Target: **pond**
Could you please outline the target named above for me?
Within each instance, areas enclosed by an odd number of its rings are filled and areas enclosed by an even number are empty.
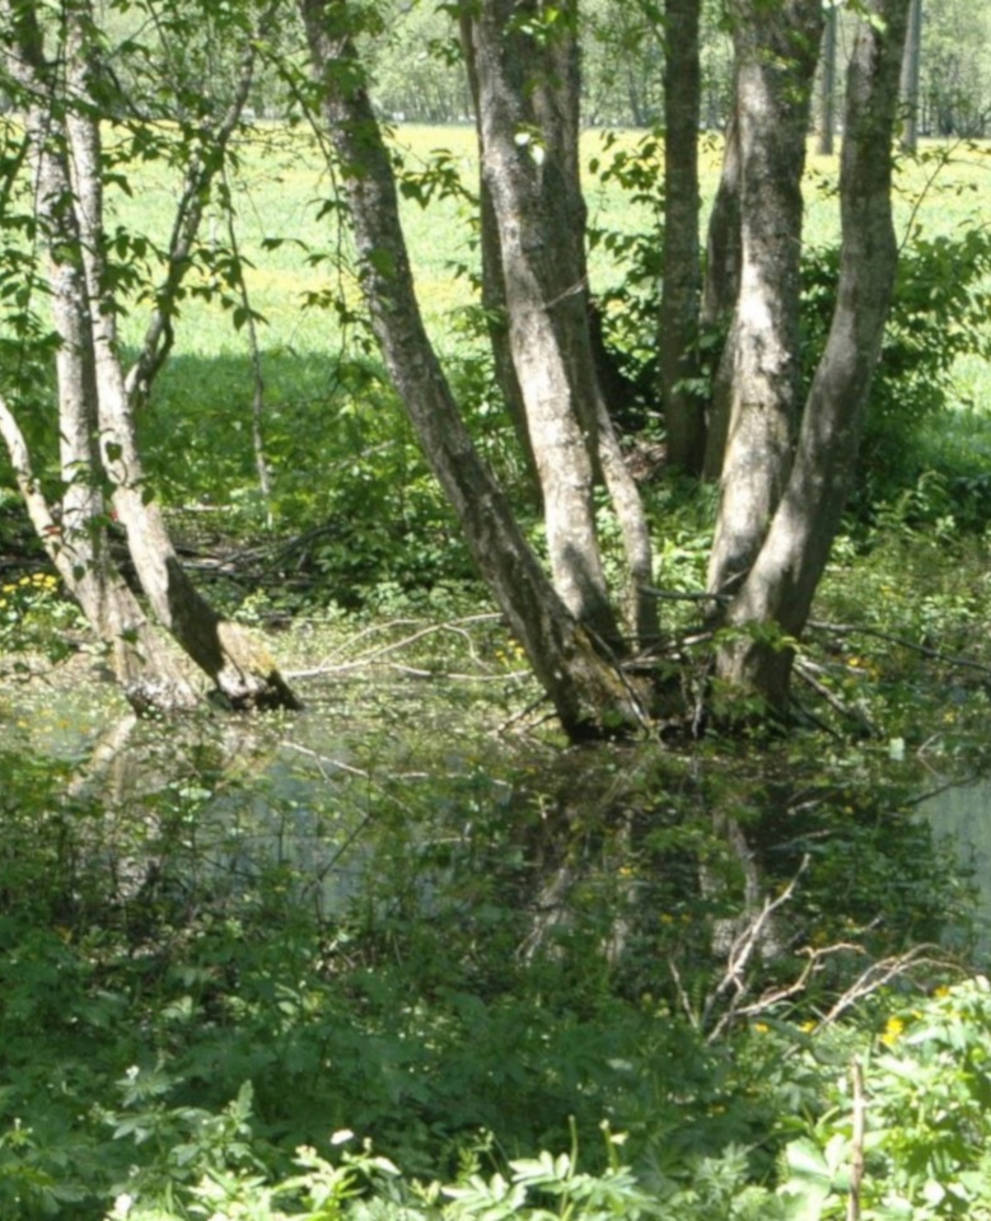
[[[970,962],[973,895],[959,856],[989,789],[975,789],[954,823],[948,791],[917,815],[921,770],[880,743],[814,739],[566,747],[542,717],[530,679],[473,671],[470,655],[403,655],[403,663],[319,673],[300,681],[307,704],[302,714],[239,718],[208,711],[180,722],[135,721],[84,667],[0,687],[0,759],[0,985],[3,1049],[0,1133],[31,1128],[30,1173],[51,1154],[65,1179],[89,1183],[85,1219],[105,1216],[92,1192],[155,1168],[155,1150],[189,1150],[201,1129],[251,1082],[254,1133],[283,1152],[345,1127],[367,1135],[412,1173],[448,1173],[452,1151],[490,1138],[508,1155],[569,1142],[569,1116],[586,1159],[596,1165],[603,1119],[630,1136],[629,1154],[651,1174],[700,1151],[747,1147],[747,1174],[771,1175],[776,1156],[763,1137],[781,1111],[781,1066],[731,1042],[786,1020],[800,1033],[835,1012],[868,1011],[873,991],[926,983],[954,954]],[[155,1173],[181,1179],[181,1164],[171,1161]],[[133,1131],[159,1134],[135,1145]]]
[[[502,733],[534,700],[534,686],[524,674],[496,683],[486,674],[439,672],[436,655],[397,656],[378,639],[370,649],[378,666],[356,666],[350,659],[302,680],[307,706],[301,715],[239,718],[211,711],[177,724],[136,721],[79,659],[62,672],[0,689],[0,712],[8,726],[5,760],[30,759],[44,773],[47,760],[63,796],[100,814],[84,823],[86,868],[103,867],[122,901],[140,902],[148,876],[187,895],[234,896],[275,877],[320,920],[338,919],[370,893],[412,886],[418,911],[431,915],[440,888],[462,887],[484,857],[496,876],[508,869],[537,928],[547,924],[542,908],[567,909],[565,895],[605,888],[599,899],[621,909],[662,901],[672,906],[666,917],[701,910],[714,944],[750,919],[800,872],[807,905],[786,939],[794,946],[818,919],[817,939],[882,920],[887,927],[932,937],[935,904],[924,897],[925,856],[961,865],[961,889],[972,872],[978,888],[977,941],[984,951],[991,912],[991,802],[987,785],[945,788],[924,804],[925,827],[912,815],[918,787],[926,782],[918,769],[880,743],[823,751],[821,744],[719,745],[565,748],[552,732]],[[831,910],[817,889],[841,884],[848,911]],[[904,876],[893,888],[885,863],[885,848]],[[918,872],[919,894],[907,889]]]
[[[962,867],[972,878],[975,891],[974,919],[976,924],[973,931],[977,959],[985,965],[991,955],[991,782],[982,779],[968,783],[951,784],[920,804],[920,811],[928,821],[938,842],[948,844]]]

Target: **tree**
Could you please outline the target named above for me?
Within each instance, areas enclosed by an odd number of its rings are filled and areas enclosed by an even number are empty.
[[[897,112],[898,82],[909,0],[874,0],[858,30],[848,74],[840,186],[842,236],[837,297],[827,343],[797,422],[794,417],[798,334],[780,296],[765,304],[763,286],[748,284],[748,262],[757,254],[754,272],[767,276],[775,262],[760,253],[767,236],[756,216],[781,206],[779,221],[795,217],[793,201],[763,174],[761,164],[748,184],[748,153],[743,154],[743,266],[738,304],[734,411],[710,574],[710,590],[731,596],[722,620],[740,633],[719,651],[718,670],[724,679],[756,690],[780,707],[785,698],[793,652],[787,640],[803,630],[850,486],[867,395],[879,350],[895,276],[897,251],[891,215],[891,140]],[[755,65],[752,97],[746,79],[738,89],[744,149],[751,140],[765,147],[788,134],[768,129],[777,117],[762,104],[763,69]],[[728,462],[735,443],[739,462],[750,461],[763,474],[756,505],[734,495],[734,471]],[[798,59],[804,66],[803,41],[816,36],[815,18],[795,5]],[[765,309],[773,322],[767,335],[744,317],[750,291],[758,293],[754,310]],[[781,251],[780,288],[790,293],[791,254]],[[746,347],[755,340],[776,358],[770,369]],[[794,451],[785,437],[794,424],[800,425]],[[760,417],[773,410],[771,429]]]
[[[826,9],[821,62],[819,125],[818,151],[821,155],[830,157],[833,153],[835,120],[835,105],[838,9],[836,5],[831,3]]]
[[[822,27],[820,0],[799,0],[771,7],[759,0],[735,0],[731,7],[736,58],[736,116],[740,154],[740,275],[727,359],[730,363],[727,440],[722,463],[722,494],[709,568],[709,588],[722,595],[731,591],[747,573],[784,487],[798,420],[799,364],[799,273],[803,211],[801,191],[812,84]]]
[[[391,165],[368,99],[364,69],[355,47],[356,9],[345,0],[300,0],[321,120],[330,137],[353,225],[365,297],[385,362],[486,579],[572,737],[642,720],[663,706],[665,683],[645,681],[637,649],[657,639],[649,593],[650,552],[643,512],[603,405],[590,350],[582,201],[577,166],[578,105],[577,5],[483,0],[458,6],[477,106],[484,184],[490,200],[511,360],[541,487],[550,572],[546,579],[492,476],[478,459],[420,319],[398,214]],[[783,707],[791,656],[786,638],[801,631],[842,507],[856,446],[859,419],[879,345],[896,260],[890,215],[890,149],[907,0],[871,0],[859,34],[849,78],[841,188],[843,244],[840,288],[830,338],[804,407],[799,398],[798,271],[802,221],[800,182],[822,20],[820,0],[736,0],[730,5],[736,54],[734,120],[739,210],[729,207],[724,246],[733,251],[733,217],[739,216],[739,285],[727,351],[728,436],[709,588],[728,629],[715,655],[718,675]],[[622,530],[627,571],[635,583],[624,626],[605,576],[593,491],[597,479],[606,487]],[[682,254],[697,269],[698,252],[688,244]],[[681,352],[682,339],[663,334]]]
[[[905,42],[901,73],[901,93],[905,112],[903,121],[901,142],[904,150],[913,153],[917,150],[918,138],[920,71],[922,32],[922,0],[911,0],[907,36]]]
[[[704,394],[699,394],[699,338],[701,281],[698,231],[699,225],[698,131],[700,112],[700,0],[667,0],[665,11],[666,56],[664,80],[665,94],[665,163],[664,186],[665,221],[659,343],[661,355],[661,396],[664,407],[669,463],[698,475],[703,468],[705,449]]]
[[[925,25],[919,56],[918,122],[923,133],[943,136],[984,137],[991,126],[991,11],[988,6],[965,3],[961,0],[930,0],[925,9]]]
[[[363,293],[386,366],[405,405],[429,462],[455,510],[474,559],[553,702],[564,728],[574,738],[600,733],[605,723],[626,724],[644,717],[641,694],[617,664],[618,630],[612,609],[604,599],[601,562],[595,563],[594,523],[586,505],[591,497],[590,458],[574,420],[563,420],[555,451],[578,485],[558,487],[548,454],[542,457],[550,495],[559,513],[563,504],[577,503],[579,522],[560,525],[574,540],[574,551],[559,541],[556,563],[563,573],[561,593],[545,574],[515,520],[506,497],[477,454],[423,325],[401,228],[392,166],[368,97],[365,75],[353,41],[357,26],[354,10],[343,0],[299,0],[310,52],[319,116],[329,132],[354,230]],[[539,317],[529,331],[530,315],[518,319],[513,361],[520,373],[515,348],[546,338],[550,325]],[[512,139],[516,157],[538,160],[537,150]],[[519,269],[506,259],[503,239],[503,269],[508,281]],[[584,291],[581,280],[568,284],[576,297]],[[552,142],[537,148],[556,153]],[[530,393],[544,389],[542,379]],[[592,572],[583,567],[591,555]]]
[[[208,95],[175,93],[178,142],[172,146],[152,128],[144,99],[122,93],[90,0],[65,0],[49,20],[24,0],[4,0],[0,6],[7,91],[19,100],[27,117],[21,157],[7,162],[6,198],[26,198],[28,210],[16,218],[22,234],[38,234],[48,267],[37,267],[15,239],[3,249],[8,271],[28,277],[13,320],[23,342],[36,341],[31,360],[53,353],[61,459],[60,512],[54,512],[34,471],[29,443],[19,419],[26,405],[17,387],[0,402],[0,426],[33,521],[52,560],[98,636],[108,644],[125,693],[137,709],[186,707],[196,698],[179,659],[160,642],[108,555],[107,524],[111,511],[126,531],[128,550],[143,591],[156,618],[232,706],[297,705],[270,658],[204,600],[183,571],[144,475],[134,419],[171,347],[173,320],[210,190],[251,88],[260,9],[225,24],[228,38],[240,37],[243,49],[232,92],[215,111]],[[146,240],[106,226],[104,202],[105,183],[121,179],[127,159],[137,153],[175,159],[183,173],[179,203],[148,328],[136,360],[126,368],[116,325],[124,296],[135,291],[138,262],[149,253]],[[50,299],[54,331],[47,334],[30,296],[44,291]],[[117,146],[104,145],[101,117],[120,116]],[[172,14],[172,34],[187,28],[191,12],[181,9]]]

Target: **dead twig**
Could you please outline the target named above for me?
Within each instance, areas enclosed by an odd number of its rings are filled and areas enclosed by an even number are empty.
[[[749,985],[745,975],[745,971],[754,951],[760,944],[767,926],[774,912],[790,900],[801,877],[810,864],[810,857],[806,854],[802,859],[796,872],[778,896],[773,899],[766,899],[761,909],[748,923],[735,938],[730,948],[725,971],[720,981],[706,999],[702,1015],[702,1025],[706,1027],[717,1003],[732,988],[735,992],[726,1009],[714,1026],[707,1041],[714,1041],[730,1022],[734,1019]]]
[[[856,723],[871,737],[879,737],[879,731],[861,710],[850,707],[833,692],[816,678],[809,662],[797,657],[794,662],[794,671],[800,679],[841,716]]]
[[[853,1094],[851,1157],[850,1166],[850,1189],[848,1198],[847,1221],[859,1221],[861,1215],[860,1204],[860,1195],[864,1169],[864,1147],[866,1106],[864,1094],[863,1066],[858,1058],[854,1058],[851,1065],[851,1079]]]
[[[924,943],[900,955],[891,956],[870,964],[844,992],[820,1021],[817,1027],[821,1028],[834,1022],[847,1010],[897,977],[921,966],[930,966],[945,969],[954,965],[944,958],[931,956],[933,951],[938,951],[939,947],[933,944]]]
[[[442,632],[449,632],[457,635],[467,642],[470,656],[480,667],[484,666],[465,627],[467,624],[498,621],[503,617],[497,613],[485,613],[425,626],[399,640],[375,647],[349,660],[333,663],[329,661],[308,670],[287,672],[287,678],[295,680],[330,675],[339,675],[367,668],[374,663],[390,655],[408,647],[427,637]],[[402,625],[418,622],[401,620],[395,622]],[[368,635],[373,629],[367,629],[362,635]]]

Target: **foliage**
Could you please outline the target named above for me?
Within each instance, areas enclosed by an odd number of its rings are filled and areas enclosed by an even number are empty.
[[[59,596],[57,578],[51,573],[37,571],[0,585],[0,651],[9,652],[33,649],[47,654],[50,660],[56,661],[64,657],[71,647],[66,643],[64,632],[81,627],[81,618],[76,607]]]
[[[865,514],[915,483],[928,459],[921,443],[931,417],[956,405],[953,369],[960,356],[991,357],[986,322],[991,303],[987,285],[991,270],[991,229],[966,223],[955,233],[928,237],[915,232],[901,252],[897,282],[872,392],[860,457],[860,476],[853,510]],[[803,318],[806,377],[810,376],[822,347],[832,313],[838,275],[838,252],[834,249],[810,250],[803,263]],[[971,483],[971,495],[957,496],[974,477],[968,472],[949,472],[953,486],[947,489],[947,498],[961,510],[958,525],[980,528],[988,517],[991,501]]]
[[[929,997],[895,1007],[881,1024],[877,1036],[860,1050],[867,1103],[861,1214],[865,1221],[927,1221],[952,1217],[985,1218],[991,1215],[988,1163],[988,1105],[987,1064],[991,1049],[991,984],[978,976],[953,986],[938,985]],[[801,1146],[807,1177],[806,1194],[816,1200],[805,1215],[814,1219],[844,1216],[847,1187],[846,1165],[836,1154],[850,1146],[852,1105],[849,1074],[837,1074],[829,1091],[829,1106]]]
[[[495,688],[369,683],[358,671],[308,724],[259,723],[231,760],[222,723],[137,728],[125,760],[74,738],[71,766],[44,757],[46,708],[11,725],[10,752],[0,757],[3,888],[0,892],[0,977],[5,1077],[0,1103],[0,1213],[92,1219],[130,1208],[132,1217],[259,1216],[482,1217],[503,1208],[570,1216],[775,1217],[781,1152],[829,1108],[832,1052],[797,1063],[788,1047],[808,1048],[805,1030],[867,962],[897,952],[959,917],[960,891],[947,857],[933,854],[925,827],[902,816],[886,753],[843,746],[831,760],[816,740],[756,759],[709,746],[683,761],[660,748],[600,750],[586,757],[531,741],[514,750],[485,744],[484,718],[508,714]],[[752,963],[740,980],[750,1001],[797,978],[806,946],[856,942],[792,1000],[714,1031],[730,997],[716,991],[726,961],[722,930],[747,917],[752,866],[770,895],[790,881],[803,854],[812,861],[776,935],[788,945]],[[395,654],[419,674],[513,667],[501,630],[450,626]],[[376,1154],[327,1155],[327,1132],[351,1128],[372,1138]],[[561,1149],[570,1114],[582,1160],[533,1153]],[[366,645],[371,656],[396,636],[378,628]],[[602,1119],[627,1142],[600,1140]],[[318,1149],[292,1168],[298,1146]],[[884,1006],[864,1017],[875,1031]],[[621,1151],[633,1178],[610,1159]]]

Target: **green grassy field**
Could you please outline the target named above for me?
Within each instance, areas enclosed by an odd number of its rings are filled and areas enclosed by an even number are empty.
[[[333,190],[312,136],[271,128],[242,143],[236,195],[240,248],[253,265],[247,277],[252,303],[268,320],[260,332],[273,404],[291,397],[319,404],[323,392],[334,384],[333,366],[342,340],[332,311],[303,307],[307,296],[343,287],[350,299],[356,299],[356,286],[329,261],[315,262],[314,254],[332,256],[349,245],[332,218],[318,219],[319,205]],[[402,211],[422,306],[440,353],[456,357],[465,347],[458,313],[473,302],[470,284],[454,268],[476,263],[468,208],[455,200],[441,198],[425,210],[406,200]],[[991,219],[991,150],[986,148],[926,146],[918,159],[900,165],[895,214],[899,233],[951,234]],[[243,337],[232,329],[229,315],[207,300],[188,300],[177,328],[176,362],[162,380],[160,402],[169,415],[209,396],[214,371],[221,377],[224,410],[233,420],[251,397],[250,381]],[[393,141],[411,172],[426,165],[438,149],[448,150],[466,186],[472,188],[478,176],[472,129],[407,126],[393,131]],[[168,230],[175,187],[160,171],[137,170],[132,178],[133,199],[120,194],[112,202],[121,221],[162,241]],[[838,230],[836,186],[837,161],[810,153],[806,177],[806,242],[813,247],[836,242]],[[647,207],[630,204],[621,189],[588,173],[585,185],[592,225],[632,232],[651,224]],[[991,401],[991,375],[985,362],[971,360],[960,366],[961,399],[979,408]],[[586,133],[583,158],[605,164],[617,150],[631,151],[642,137],[637,133],[621,133],[607,152],[602,132]],[[703,149],[703,197],[711,200],[718,180],[721,149],[717,138],[706,137]],[[624,274],[600,249],[592,257],[593,290],[615,284]],[[125,325],[125,334],[132,342],[142,333],[143,309],[136,307]],[[206,224],[205,237],[222,244],[227,240],[225,223],[216,216]],[[200,362],[225,357],[219,370],[202,369]],[[278,249],[262,249],[264,239],[282,239]]]
[[[306,306],[307,299],[337,295],[357,306],[358,288],[348,268],[349,239],[333,214],[318,215],[334,188],[312,134],[262,124],[238,143],[238,167],[231,180],[237,211],[237,244],[250,265],[246,277],[252,305],[267,321],[257,329],[265,384],[262,431],[274,489],[269,506],[261,503],[251,439],[252,367],[245,330],[237,331],[204,272],[192,272],[176,326],[176,346],[141,422],[148,467],[157,494],[170,509],[194,508],[196,531],[237,537],[286,536],[332,526],[299,562],[310,578],[324,574],[347,603],[347,589],[398,582],[401,587],[467,576],[471,570],[447,509],[422,461],[404,415],[377,374],[377,357],[353,330],[343,335],[334,308]],[[457,198],[439,198],[425,209],[405,198],[402,211],[423,312],[481,449],[511,485],[520,465],[507,423],[492,392],[477,327],[471,328],[472,285],[464,270],[477,267],[470,205]],[[929,145],[899,165],[895,206],[899,235],[957,236],[991,221],[991,147]],[[954,406],[930,424],[928,444],[943,465],[965,465],[968,477],[983,477],[991,447],[991,364],[969,355],[955,366]],[[617,155],[634,155],[645,134],[590,131],[582,139],[590,226],[627,234],[651,232],[657,205],[635,202],[603,172]],[[171,227],[178,182],[163,165],[140,163],[130,169],[130,192],[108,188],[110,221],[164,244]],[[474,190],[478,174],[474,131],[467,127],[401,126],[390,134],[408,174],[423,171],[442,150],[468,190]],[[810,146],[806,177],[806,244],[813,249],[835,244],[838,234],[837,159],[817,156]],[[627,270],[600,244],[591,254],[592,291],[600,293],[622,283]],[[702,147],[703,226],[718,180],[722,149],[719,136],[705,135]],[[144,331],[148,303],[135,299],[121,324],[125,341],[135,345]],[[218,212],[206,217],[202,238],[220,249],[229,242],[226,218]]]
[[[311,266],[299,242],[312,251],[334,252],[340,242],[332,221],[317,219],[319,204],[334,193],[314,139],[305,133],[268,129],[240,145],[240,180],[236,192],[242,250],[255,265],[248,278],[253,302],[267,316],[266,347],[325,353],[333,340],[333,327],[318,312],[301,309],[305,294],[333,286],[333,273],[324,265]],[[919,158],[900,163],[895,198],[896,225],[903,239],[911,223],[927,234],[952,233],[962,226],[991,223],[991,147],[930,145],[924,145]],[[442,350],[451,343],[450,311],[471,303],[470,285],[452,273],[456,264],[475,264],[468,210],[451,200],[438,200],[426,210],[406,200],[402,212],[422,305]],[[410,172],[426,166],[438,150],[449,151],[466,187],[473,189],[478,175],[474,130],[467,127],[427,127],[411,125],[393,129],[393,142]],[[814,154],[811,144],[806,173],[806,243],[815,246],[836,242],[839,230],[836,183],[839,161]],[[164,240],[170,221],[174,187],[157,172],[138,171],[133,180],[134,198],[119,197],[115,203],[124,222]],[[221,313],[207,303],[191,303],[186,309],[176,351],[210,355],[240,347]],[[621,190],[587,172],[585,186],[591,224],[632,231],[650,222],[645,208],[631,205]],[[703,215],[717,187],[722,141],[707,135],[703,141],[702,174]],[[604,132],[590,131],[582,138],[585,164],[595,157],[605,166],[611,154],[604,150]],[[617,276],[618,270],[601,257],[592,259],[593,289]],[[619,133],[611,150],[632,151],[642,137],[638,132]],[[205,233],[221,243],[226,240],[225,226],[216,218]],[[261,251],[262,240],[275,237],[286,241],[278,250]],[[136,315],[129,333],[136,338],[141,323]]]

